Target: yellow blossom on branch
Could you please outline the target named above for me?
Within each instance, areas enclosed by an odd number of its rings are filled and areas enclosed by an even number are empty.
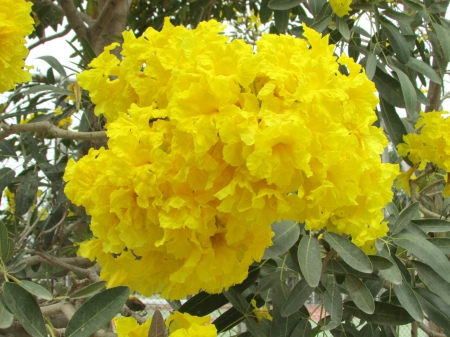
[[[170,315],[166,321],[166,325],[169,329],[170,337],[217,337],[217,330],[215,326],[211,324],[211,320],[210,316],[201,317],[193,316],[187,313],[181,313],[175,310],[175,313]]]

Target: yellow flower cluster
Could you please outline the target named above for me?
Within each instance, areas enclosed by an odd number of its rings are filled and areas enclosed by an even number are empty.
[[[396,186],[402,188],[410,195],[409,179],[413,173],[414,169],[424,170],[428,163],[434,163],[442,170],[450,173],[450,118],[444,118],[450,113],[446,111],[434,111],[432,112],[421,112],[420,117],[415,127],[416,130],[420,130],[420,133],[414,133],[408,134],[403,137],[404,143],[400,143],[397,147],[400,156],[407,157],[417,166],[404,173],[399,176],[399,182]],[[450,196],[450,187],[448,181],[444,192],[444,196]]]
[[[113,322],[115,327],[115,331],[118,337],[148,337],[152,319],[152,318],[147,319],[145,323],[141,325],[132,317],[114,317]]]
[[[387,141],[380,129],[371,125],[376,119],[374,109],[378,101],[373,83],[368,80],[361,67],[344,55],[337,60],[327,39],[305,26],[306,41],[289,36],[263,35],[254,54],[251,46],[240,40],[227,41],[218,22],[201,23],[195,30],[172,26],[167,20],[161,33],[149,28],[141,38],[135,38],[132,32],[125,32],[121,63],[111,52],[112,46],[91,63],[91,69],[78,76],[79,83],[89,91],[97,112],[107,116],[108,149],[92,150],[78,162],[69,161],[64,178],[68,183],[64,192],[75,204],[84,206],[92,217],[91,228],[96,238],[80,246],[80,254],[91,259],[97,258],[109,286],[125,284],[145,295],[163,291],[162,297],[179,298],[202,289],[214,293],[244,280],[250,263],[261,259],[265,248],[271,244],[271,223],[285,218],[305,222],[309,228],[350,234],[354,242],[368,251],[374,251],[374,240],[388,232],[381,209],[392,199],[391,187],[398,171],[397,166],[381,163],[380,156]],[[345,66],[350,75],[340,74],[339,65]]]
[[[350,10],[351,10],[350,5],[352,2],[352,0],[330,0],[330,4],[332,8],[333,11],[340,17],[342,17],[349,14]]]
[[[169,329],[170,337],[217,337],[217,331],[216,327],[212,324],[210,324],[211,320],[210,316],[201,317],[193,316],[187,313],[181,313],[177,311],[175,313],[170,315],[166,321],[166,325]]]
[[[28,71],[23,69],[25,66],[24,60],[28,54],[28,50],[25,45],[25,38],[34,30],[32,17],[30,15],[32,3],[24,0],[2,0],[0,3],[0,92],[4,92],[14,88],[16,83],[22,83],[31,80],[31,75]]]

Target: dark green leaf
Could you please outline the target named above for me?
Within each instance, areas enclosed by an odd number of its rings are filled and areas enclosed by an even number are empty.
[[[309,286],[305,279],[301,279],[294,287],[291,291],[281,309],[281,316],[286,317],[291,315],[295,312],[299,310],[305,303],[313,292],[314,288]]]
[[[17,156],[14,147],[9,140],[8,140],[5,139],[0,141],[0,160],[11,158],[13,158],[17,160]]]
[[[180,307],[178,311],[182,313],[188,313],[192,315],[199,316],[203,316],[207,315],[216,310],[224,305],[228,302],[227,298],[222,294],[209,294],[203,291],[193,297],[187,301]],[[230,287],[239,292],[242,292],[254,284],[258,277],[260,269],[258,267],[250,266],[249,271],[248,277],[240,284]]]
[[[323,15],[325,16],[317,17],[316,19],[310,27],[311,28],[315,30],[319,33],[322,33],[328,26],[332,20],[332,16],[330,15]]]
[[[70,298],[75,299],[84,298],[92,296],[101,290],[105,286],[106,282],[107,281],[100,281],[93,283],[81,289],[70,295]]]
[[[418,120],[418,114],[416,110],[417,104],[417,97],[415,89],[411,81],[407,75],[401,70],[391,65],[392,68],[396,73],[399,79],[401,86],[405,103],[405,107],[408,113],[409,117],[413,118],[413,120]]]
[[[394,291],[403,308],[405,308],[411,316],[417,321],[422,322],[424,317],[423,318],[423,313],[422,308],[415,294],[408,283],[406,279],[403,279],[402,285],[394,285]]]
[[[372,265],[373,265],[374,269],[379,270],[385,270],[391,268],[393,265],[393,263],[389,260],[383,257],[375,255],[370,255],[368,256],[371,261]]]
[[[295,327],[290,336],[291,337],[310,337],[311,335],[312,327],[311,329],[311,324],[308,319],[302,319]]]
[[[364,312],[357,308],[356,304],[352,302],[346,302],[344,305],[344,310],[352,315],[370,323],[385,325],[390,325],[394,326],[407,324],[413,322],[414,320],[408,313],[404,308],[394,305],[388,303],[380,302],[375,302],[375,309],[374,313],[370,315]]]
[[[399,60],[404,63],[408,63],[410,56],[410,52],[408,43],[405,38],[400,32],[397,28],[390,23],[386,22],[380,22],[383,29],[383,33],[387,36],[390,44],[394,50],[398,59]]]
[[[326,284],[324,284],[326,290],[323,296],[323,303],[325,308],[330,315],[331,319],[326,326],[321,327],[321,330],[330,330],[340,325],[342,319],[343,309],[342,298],[339,287],[335,280],[334,276],[328,276]]]
[[[379,270],[379,274],[380,276],[394,284],[401,284],[402,282],[402,275],[400,270],[388,251],[386,245],[383,245],[383,248],[377,251],[377,255],[379,255],[387,259],[393,264],[392,267],[385,270]]]
[[[325,239],[330,245],[341,257],[341,258],[353,268],[361,272],[366,273],[371,273],[373,270],[373,268],[369,258],[362,250],[350,241],[337,234],[333,233],[329,233],[325,232],[324,235]]]
[[[424,9],[424,7],[420,4],[412,0],[405,0],[401,2],[407,7],[416,11],[419,11]]]
[[[165,337],[166,335],[166,327],[164,321],[164,319],[160,311],[161,310],[156,309],[152,317],[152,321],[150,327],[148,335],[148,337]]]
[[[345,40],[348,41],[350,40],[350,31],[347,22],[347,20],[343,18],[337,17],[337,23],[339,31]]]
[[[43,85],[35,85],[21,92],[20,93],[20,94],[25,95],[29,95],[34,94],[40,92],[49,91],[56,94],[61,95],[73,95],[73,92],[69,90],[57,87],[53,85],[45,85],[41,84]]]
[[[413,218],[418,212],[419,208],[419,204],[418,202],[414,202],[409,205],[404,209],[402,211],[399,216],[393,224],[391,228],[391,232],[395,235],[401,231],[410,223]]]
[[[47,160],[45,154],[41,153],[36,140],[32,135],[31,133],[25,133],[24,136],[29,149],[32,156],[36,161],[38,163],[47,162]]]
[[[398,81],[391,76],[387,74],[377,67],[375,74],[372,80],[374,81],[377,89],[380,95],[380,98],[384,99],[385,101],[393,106],[398,107],[405,108],[405,101],[403,97],[402,87]]]
[[[450,254],[450,238],[431,238],[427,240],[437,247],[445,254]]]
[[[448,62],[450,59],[450,36],[446,29],[440,25],[434,22],[430,22],[433,28],[436,33],[440,43],[446,59]]]
[[[17,216],[21,216],[26,213],[33,204],[35,200],[39,182],[39,179],[36,173],[31,171],[25,175],[16,192],[15,199],[15,213]]]
[[[325,0],[308,0],[309,9],[311,13],[313,16],[317,16],[323,7],[326,2]]]
[[[290,10],[286,10],[282,11],[278,10],[275,10],[274,13],[275,26],[278,33],[284,33],[288,27],[289,21]]]
[[[272,297],[273,310],[272,313],[273,320],[271,325],[270,336],[285,337],[289,337],[291,334],[294,328],[298,323],[300,319],[300,315],[297,311],[288,317],[281,316],[281,312],[283,307],[289,295],[289,290],[285,284],[281,282],[277,282],[273,288]]]
[[[270,0],[262,0],[261,4],[260,13],[260,18],[262,23],[264,24],[268,22],[273,12],[268,6],[268,2],[269,4]]]
[[[41,57],[37,57],[37,59],[40,59],[45,61],[46,62],[63,77],[67,77],[67,75],[64,68],[61,64],[55,57],[51,56],[43,56]]]
[[[442,80],[433,68],[424,62],[416,58],[412,57],[408,62],[406,65],[427,77],[433,82],[438,84],[442,84]]]
[[[420,219],[416,220],[410,220],[425,232],[449,232],[450,230],[450,222],[446,220],[440,219]]]
[[[383,13],[384,15],[393,19],[399,22],[405,22],[409,23],[413,21],[413,17],[410,16],[401,12],[389,9],[386,9]]]
[[[273,258],[282,254],[288,251],[295,243],[298,239],[300,234],[300,228],[298,224],[294,221],[290,221],[282,220],[283,221],[272,223],[272,231],[276,234],[272,239],[273,245],[266,249],[263,259]]]
[[[274,10],[287,10],[295,7],[299,5],[300,3],[306,1],[304,0],[272,0],[268,3],[268,7]]]
[[[319,284],[321,273],[322,266],[322,262],[320,250],[319,243],[317,239],[310,235],[302,236],[298,249],[297,256],[300,266],[302,272],[305,279],[311,287],[315,287]]]
[[[420,278],[427,286],[431,290],[439,296],[446,302],[450,305],[450,283],[445,280],[430,267],[422,262],[412,260],[411,263],[418,273]]]
[[[424,289],[419,288],[415,288],[414,290],[421,305],[425,312],[428,316],[435,324],[444,329],[444,333],[447,335],[450,335],[450,316],[449,318],[450,310],[450,305],[446,303],[434,294]]]
[[[8,262],[13,256],[14,252],[14,243],[13,239],[9,238],[7,240],[7,249],[4,255],[2,255],[2,258],[4,258],[4,262]]]
[[[2,194],[4,189],[9,185],[14,178],[15,176],[15,172],[11,169],[7,167],[3,167],[5,168],[0,168],[0,198]]]
[[[52,294],[45,288],[42,286],[34,282],[26,280],[21,280],[19,284],[20,286],[30,293],[36,296],[46,300],[52,300],[53,298]]]
[[[9,253],[8,252],[8,232],[3,222],[1,220],[0,223],[0,258],[2,259],[2,263],[6,264],[9,261],[6,259]]]
[[[435,246],[431,243],[424,239],[418,237],[418,236],[403,232],[392,237],[394,243],[412,253],[425,262],[431,267],[440,275],[445,279],[450,279],[450,263],[445,255]]]
[[[87,64],[88,63],[89,64],[93,59],[97,57],[91,45],[87,39],[82,36],[78,36],[79,40],[82,47],[83,53]]]
[[[47,337],[47,333],[44,320],[38,304],[31,294],[17,284],[9,282],[5,282],[3,285],[3,290],[6,303],[9,309],[14,315],[26,331],[33,337]]]
[[[365,65],[366,73],[367,77],[371,80],[375,74],[377,66],[377,59],[376,55],[372,52],[370,52],[367,57],[366,66]]]
[[[84,303],[75,313],[68,323],[65,334],[66,337],[84,337],[89,336],[99,330],[104,325],[108,323],[121,309],[128,298],[130,291],[129,287],[120,286],[119,287],[111,288],[95,295]]]
[[[398,144],[403,142],[403,136],[407,134],[407,132],[405,127],[397,113],[395,108],[385,100],[381,96],[380,100],[381,116],[383,120],[390,140],[396,148]]]
[[[7,308],[4,302],[3,297],[4,296],[0,296],[0,329],[5,329],[9,328],[12,324],[13,322],[14,316]]]
[[[371,314],[374,312],[375,308],[374,300],[372,295],[370,291],[364,283],[358,278],[350,274],[347,274],[345,281],[346,286],[351,298],[359,309],[360,309],[366,313]]]

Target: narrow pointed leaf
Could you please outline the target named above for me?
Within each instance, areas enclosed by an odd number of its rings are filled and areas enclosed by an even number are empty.
[[[25,280],[21,280],[19,284],[20,286],[30,293],[40,298],[47,300],[52,300],[53,298],[52,294],[45,288],[42,286],[36,283],[29,281]]]
[[[446,29],[437,23],[431,22],[433,28],[436,33],[440,43],[446,59],[448,62],[450,59],[450,36]]]
[[[307,281],[305,279],[301,279],[294,287],[289,294],[284,304],[281,309],[281,316],[285,317],[289,316],[300,309],[305,303],[313,292],[314,288],[308,285]]]
[[[321,330],[329,330],[333,329],[339,325],[342,319],[343,309],[342,297],[340,292],[339,287],[334,278],[335,277],[328,277],[328,281],[326,285],[326,291],[324,294],[323,301],[325,309],[330,313],[331,321],[327,325],[321,328]]]
[[[5,301],[10,311],[17,319],[26,331],[33,337],[47,337],[47,333],[43,316],[42,315],[39,306],[33,296],[17,284],[9,282],[5,282],[3,285],[3,289]]]
[[[36,59],[40,59],[45,61],[46,62],[63,77],[67,77],[67,75],[64,68],[61,64],[55,57],[47,55],[47,56],[36,57],[38,58]]]
[[[8,232],[3,222],[1,220],[0,223],[0,257],[2,260],[2,262],[6,264],[9,261],[7,260],[8,254]]]
[[[312,329],[311,324],[308,319],[302,319],[295,327],[290,336],[291,337],[310,337]]]
[[[273,286],[272,299],[273,306],[272,315],[273,318],[270,331],[270,336],[285,337],[289,337],[295,327],[298,323],[300,319],[300,313],[296,312],[288,317],[281,316],[281,310],[287,299],[290,291],[286,285],[282,282],[278,282]]]
[[[263,259],[273,258],[282,254],[288,251],[295,243],[297,241],[300,234],[300,228],[297,222],[291,221],[281,220],[283,221],[272,223],[272,231],[276,234],[272,239],[273,245],[267,248],[264,254]]]
[[[395,262],[387,250],[386,246],[383,246],[383,249],[377,250],[377,254],[387,259],[393,264],[390,268],[383,270],[379,270],[379,274],[380,276],[394,284],[401,284],[402,282],[402,275],[400,270]]]
[[[69,322],[65,334],[66,337],[85,337],[93,334],[110,321],[121,309],[128,298],[130,291],[129,287],[120,286],[119,287],[111,288],[95,295],[84,303],[75,313]]]
[[[3,191],[11,182],[14,178],[15,177],[15,173],[11,168],[3,167],[5,168],[0,168],[0,198]]]
[[[346,19],[339,17],[337,17],[337,22],[339,31],[345,40],[348,41],[350,40],[350,36],[351,36],[349,28]]]
[[[450,283],[444,279],[429,266],[424,263],[417,261],[411,261],[413,266],[418,273],[421,280],[426,284],[428,288],[442,298],[446,302],[450,305]]]
[[[387,74],[377,67],[374,77],[371,79],[375,82],[377,90],[379,91],[380,97],[393,106],[403,108],[405,107],[405,101],[403,95],[402,89],[400,83],[396,79],[391,76]]]
[[[418,119],[418,114],[416,110],[417,106],[417,95],[414,87],[409,77],[401,70],[393,66],[391,66],[396,73],[399,79],[405,103],[405,107],[407,111],[409,116],[414,119]]]
[[[402,284],[398,285],[394,285],[394,291],[403,308],[405,308],[408,312],[416,321],[421,322],[423,321],[423,313],[422,308],[415,294],[406,280],[404,278]]]
[[[376,55],[372,52],[370,52],[367,57],[366,65],[365,70],[366,68],[366,73],[367,77],[371,80],[375,74],[377,65],[377,59]]]
[[[445,254],[450,254],[450,238],[431,238],[427,240],[437,247]]]
[[[419,208],[419,204],[418,202],[414,202],[409,205],[404,209],[402,211],[392,226],[391,229],[392,234],[394,235],[398,233],[404,229],[411,221],[414,216],[418,213]]]
[[[106,281],[100,281],[93,283],[77,291],[70,295],[70,298],[75,299],[84,298],[92,296],[105,287]]]
[[[406,63],[410,60],[410,52],[408,43],[405,38],[396,27],[389,23],[385,22],[381,22],[382,28],[383,28],[383,32],[388,38],[389,42],[392,46],[395,52],[397,57],[401,62]]]
[[[393,265],[393,263],[389,260],[383,257],[375,255],[369,255],[369,258],[375,270],[385,270],[391,268]]]
[[[23,215],[27,212],[34,202],[38,187],[39,179],[36,173],[32,172],[28,172],[23,179],[18,188],[16,192],[15,203],[15,214],[19,216]]]
[[[433,82],[438,84],[442,84],[442,80],[433,68],[424,62],[420,60],[413,57],[411,57],[408,62],[407,65],[408,67],[413,69],[427,77]]]
[[[407,324],[413,322],[414,320],[408,313],[404,308],[392,304],[381,302],[375,302],[375,310],[373,314],[368,314],[362,311],[358,308],[354,302],[345,302],[344,307],[345,311],[356,317],[371,323],[391,326],[402,325]]]
[[[421,219],[419,220],[410,220],[415,224],[419,227],[419,228],[425,232],[449,232],[450,230],[450,222],[446,220],[440,219]]]
[[[318,286],[320,279],[322,266],[322,262],[320,250],[319,243],[317,239],[310,235],[306,235],[301,238],[298,249],[297,255],[301,270],[305,279],[312,288]]]
[[[329,233],[325,232],[324,236],[326,240],[330,245],[341,257],[341,258],[353,268],[361,272],[366,273],[371,273],[373,270],[373,268],[369,258],[362,250],[350,241],[337,234],[333,233]]]
[[[418,288],[413,289],[417,295],[418,300],[420,301],[421,305],[425,312],[428,316],[435,324],[444,329],[445,335],[450,335],[450,305],[445,302],[434,294],[424,289]]]
[[[148,337],[165,337],[166,335],[166,327],[164,321],[164,319],[160,311],[157,308],[154,313],[152,317],[152,321],[150,327],[148,335]]]
[[[431,267],[441,276],[445,279],[450,279],[450,263],[446,256],[441,252],[438,248],[428,241],[424,239],[419,239],[417,235],[412,235],[409,233],[402,232],[392,237],[394,243],[412,253],[426,263]]]
[[[301,3],[305,1],[306,0],[271,0],[268,5],[268,7],[274,10],[287,10],[293,8],[297,6]]]
[[[288,27],[289,21],[290,10],[275,10],[274,13],[274,17],[276,30],[280,33],[284,33]]]
[[[370,291],[364,283],[358,278],[350,274],[348,274],[345,279],[345,284],[352,300],[357,306],[360,309],[366,313],[371,314],[374,312],[375,308],[374,300],[372,295]]]

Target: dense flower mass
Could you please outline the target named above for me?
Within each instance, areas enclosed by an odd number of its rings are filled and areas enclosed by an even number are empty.
[[[145,323],[140,325],[133,317],[115,317],[113,321],[115,327],[115,331],[118,337],[148,337],[152,318],[148,318]]]
[[[350,5],[352,2],[352,0],[330,0],[330,4],[334,12],[340,17],[342,17],[349,14],[350,10],[351,10]]]
[[[449,114],[447,111],[434,111],[432,112],[421,112],[420,117],[415,128],[421,132],[408,134],[403,137],[404,143],[399,143],[398,148],[399,154],[404,157],[407,157],[417,166],[399,176],[399,182],[398,187],[402,187],[410,195],[409,179],[413,173],[414,169],[424,170],[428,163],[434,163],[442,170],[450,173],[450,119],[445,117]],[[444,196],[450,196],[450,188],[448,180],[444,192]]]
[[[117,45],[111,45],[90,64],[91,68],[78,76],[79,84],[89,91],[98,113],[107,116],[108,149],[92,150],[78,162],[70,160],[65,175],[67,196],[77,205],[83,205],[92,217],[91,228],[95,238],[79,247],[81,255],[98,261],[109,286],[125,284],[143,294],[163,292],[162,296],[174,299],[202,290],[215,293],[245,279],[250,264],[261,259],[265,248],[271,244],[271,223],[283,219],[294,219],[312,228],[350,234],[354,242],[367,251],[374,251],[374,240],[388,232],[381,209],[392,199],[391,187],[398,170],[396,166],[381,163],[380,156],[387,141],[380,129],[372,126],[376,118],[374,109],[378,102],[374,84],[368,80],[361,67],[345,55],[337,59],[327,39],[305,26],[305,40],[289,36],[263,35],[254,54],[251,46],[240,40],[227,41],[218,22],[201,23],[195,30],[172,26],[167,19],[161,33],[149,28],[142,37],[136,38],[132,32],[125,32],[121,62],[109,52]],[[345,67],[348,74],[339,72],[339,66]]]
[[[4,92],[14,88],[16,83],[22,83],[31,80],[31,74],[26,70],[24,70],[25,65],[24,60],[28,54],[28,50],[25,45],[25,37],[29,35],[34,29],[33,24],[33,20],[30,15],[32,3],[24,0],[2,0],[0,3],[0,92]]]
[[[169,329],[170,337],[217,337],[217,330],[215,326],[211,324],[211,320],[210,316],[201,317],[193,316],[187,313],[181,313],[177,311],[175,313],[170,315],[166,321],[166,325]]]

